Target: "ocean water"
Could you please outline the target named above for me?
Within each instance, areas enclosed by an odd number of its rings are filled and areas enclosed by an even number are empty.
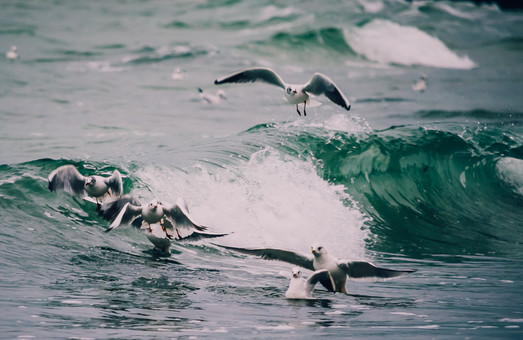
[[[522,338],[523,334],[523,12],[469,2],[377,0],[317,1],[163,1],[24,1],[0,1],[0,218],[0,338],[384,338]],[[222,239],[173,242],[171,256],[158,256],[142,232],[128,227],[105,234],[108,223],[98,216],[92,204],[63,192],[50,192],[47,188],[48,173],[63,164],[73,164],[85,175],[121,171],[125,190],[145,201],[155,197],[172,203],[179,195],[186,199],[195,218],[215,232],[232,233]],[[279,272],[290,271],[293,265],[230,253],[211,243],[245,247],[279,247],[308,253],[312,244],[322,244],[340,258],[370,261],[391,268],[414,268],[418,272],[391,281],[372,283],[348,282],[349,295],[332,294],[317,286],[314,301],[288,301],[283,298],[289,282]],[[282,98],[281,89],[263,84],[213,86],[214,79],[237,70],[255,66],[272,67],[289,83],[306,83],[315,71],[330,76],[352,101],[348,112],[323,98],[302,117]],[[227,98],[210,104],[200,98],[198,88],[211,95],[223,89]],[[15,44],[20,57],[13,61],[3,55]],[[427,78],[425,91],[412,90],[422,74]]]

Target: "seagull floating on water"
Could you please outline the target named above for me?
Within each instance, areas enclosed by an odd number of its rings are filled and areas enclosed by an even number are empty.
[[[183,80],[187,78],[188,78],[188,74],[185,70],[178,67],[176,67],[171,75],[171,78],[174,80]]]
[[[423,92],[427,89],[427,77],[425,74],[421,74],[419,80],[413,82],[412,87],[412,88],[414,91]]]
[[[320,281],[331,281],[331,285],[335,285],[334,284],[333,280],[328,270],[325,269],[316,271],[307,279],[304,278],[299,267],[294,267],[291,273],[290,284],[284,296],[288,299],[312,299],[312,293],[316,284]]]
[[[269,68],[252,68],[234,73],[215,80],[213,84],[218,85],[228,83],[240,83],[263,82],[280,87],[285,90],[284,98],[291,104],[296,104],[296,109],[299,115],[302,116],[297,104],[304,103],[303,114],[306,115],[306,106],[310,101],[310,94],[319,95],[323,94],[333,102],[350,111],[351,106],[349,100],[332,80],[326,76],[320,73],[315,73],[307,84],[297,85],[286,84],[278,74]]]
[[[121,196],[123,192],[123,184],[121,176],[118,170],[114,170],[113,174],[108,177],[103,177],[98,175],[94,175],[86,177],[81,174],[73,165],[63,165],[51,172],[48,178],[48,187],[50,191],[63,190],[71,194],[79,196],[88,196],[94,198],[98,205],[106,196],[115,196],[116,198]]]
[[[326,270],[330,273],[330,280],[320,276],[319,280],[322,285],[330,291],[343,293],[347,294],[346,285],[347,277],[352,280],[375,281],[382,281],[414,272],[416,270],[395,270],[378,267],[369,262],[357,261],[340,260],[329,254],[323,246],[311,247],[312,256],[292,251],[273,248],[241,248],[218,245],[221,247],[243,253],[260,256],[264,259],[271,260],[277,260],[287,262],[313,271]]]
[[[19,55],[17,51],[17,47],[16,46],[12,46],[10,50],[6,53],[6,58],[10,60],[15,60],[19,58]]]
[[[129,195],[125,195],[120,199],[102,204],[98,209],[99,213],[103,218],[113,222],[106,230],[106,233],[120,226],[132,224],[137,227],[148,230],[148,235],[158,238],[163,238],[158,235],[158,231],[154,229],[154,224],[159,224],[167,238],[173,240],[177,240],[191,238],[197,239],[202,238],[211,238],[224,236],[228,234],[217,234],[203,232],[209,228],[196,223],[189,214],[189,210],[185,199],[181,198],[177,199],[176,204],[162,203],[155,199],[146,204],[141,204],[136,198]],[[155,246],[155,242],[151,241]]]
[[[225,92],[222,90],[218,90],[216,94],[211,94],[207,92],[204,92],[202,88],[198,88],[199,95],[203,102],[210,104],[219,104],[222,100],[226,100],[227,98]]]

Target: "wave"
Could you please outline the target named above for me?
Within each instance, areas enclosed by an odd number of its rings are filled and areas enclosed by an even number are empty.
[[[225,138],[222,142],[191,149],[198,155],[188,166],[177,167],[167,163],[155,162],[147,164],[131,163],[124,168],[100,162],[44,159],[18,164],[0,166],[0,213],[8,225],[21,226],[24,237],[30,243],[30,228],[47,228],[49,233],[61,239],[75,239],[73,248],[96,245],[102,246],[150,248],[147,240],[137,233],[122,231],[123,237],[99,237],[107,223],[98,217],[91,205],[64,193],[52,193],[47,190],[47,175],[55,168],[66,163],[75,165],[84,173],[110,173],[117,167],[124,176],[124,190],[145,201],[154,197],[169,202],[182,195],[188,202],[191,212],[198,221],[211,227],[213,232],[233,232],[221,242],[242,246],[269,246],[302,249],[313,244],[324,243],[338,253],[355,258],[363,258],[366,250],[404,254],[415,257],[426,253],[439,254],[507,254],[522,256],[519,244],[523,241],[520,211],[523,205],[523,141],[520,134],[501,129],[481,129],[475,126],[462,129],[432,123],[432,128],[409,126],[394,127],[381,131],[373,131],[363,121],[339,114],[320,122],[306,121],[260,124],[238,135]],[[86,237],[76,240],[81,232]]]
[[[207,55],[215,51],[215,48],[209,45],[179,44],[175,46],[163,46],[156,48],[146,46],[121,59],[122,64],[136,64],[157,63],[173,59],[184,58],[195,58],[199,56]]]
[[[441,40],[426,33],[416,27],[404,26],[398,24],[387,20],[379,19],[375,19],[360,27],[356,28],[346,33],[346,39],[351,48],[359,54],[372,61],[383,63],[406,65],[420,65],[443,68],[466,69],[471,69],[477,66],[468,56],[459,56],[448,48]]]
[[[287,57],[291,55],[293,59],[297,58],[304,59],[321,59],[326,58],[330,60],[340,57],[355,56],[356,54],[351,47],[346,42],[343,29],[335,27],[326,27],[315,30],[309,30],[300,33],[280,32],[274,34],[267,40],[248,43],[244,47],[265,55],[271,54],[283,57]],[[282,54],[282,50],[287,52]]]

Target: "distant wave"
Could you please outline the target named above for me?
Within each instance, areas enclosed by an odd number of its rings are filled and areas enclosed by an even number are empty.
[[[361,27],[350,31],[346,33],[346,38],[351,48],[359,54],[370,60],[382,63],[388,63],[406,65],[422,65],[443,68],[470,69],[478,66],[467,56],[459,56],[448,48],[441,40],[426,33],[415,27],[403,26],[390,21],[379,19],[375,19]]]

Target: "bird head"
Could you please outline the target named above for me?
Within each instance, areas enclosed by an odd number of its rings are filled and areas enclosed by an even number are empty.
[[[156,211],[161,204],[160,202],[159,202],[155,199],[154,199],[148,203],[149,210],[150,209],[154,211]]]
[[[311,249],[311,253],[316,257],[318,257],[327,253],[323,246],[312,246]]]
[[[293,278],[297,278],[301,277],[301,269],[298,267],[294,267],[292,270],[292,276]]]
[[[91,176],[85,183],[86,188],[88,186],[94,186],[96,183],[96,178],[93,176]]]
[[[148,208],[152,210],[152,211],[156,211],[162,204],[162,203],[155,199],[154,199],[147,204]]]
[[[292,96],[296,94],[297,92],[296,90],[291,88],[292,87],[287,87],[286,92],[287,94]]]

